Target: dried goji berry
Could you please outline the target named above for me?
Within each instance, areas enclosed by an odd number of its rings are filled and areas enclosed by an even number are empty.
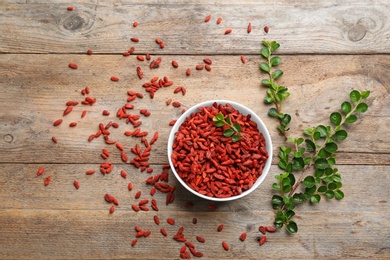
[[[227,251],[229,250],[229,248],[228,244],[224,241],[222,243],[223,248]]]
[[[44,170],[44,168],[42,167],[38,170],[37,175],[38,176],[39,176],[43,174]]]

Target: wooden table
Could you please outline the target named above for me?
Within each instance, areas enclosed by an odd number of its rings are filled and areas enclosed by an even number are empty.
[[[183,226],[185,235],[207,259],[285,259],[390,259],[389,173],[390,169],[390,104],[389,100],[390,82],[390,6],[387,0],[365,1],[254,1],[156,1],[51,1],[47,3],[2,0],[0,6],[0,84],[1,88],[0,133],[0,258],[7,259],[72,259],[89,258],[178,259],[182,244],[171,238]],[[145,179],[162,171],[162,165],[168,162],[166,145],[170,129],[169,122],[179,117],[183,109],[209,99],[226,99],[241,103],[256,112],[269,127],[276,155],[284,140],[277,133],[275,121],[267,116],[268,106],[263,103],[265,88],[260,86],[260,81],[267,76],[258,70],[260,42],[265,39],[279,41],[284,75],[279,83],[288,86],[291,96],[283,107],[293,117],[288,136],[300,136],[304,128],[328,123],[328,115],[339,108],[352,89],[370,90],[369,109],[356,124],[348,126],[349,138],[340,145],[337,160],[343,179],[345,198],[340,201],[322,201],[317,205],[302,204],[297,210],[298,234],[290,235],[283,231],[268,235],[266,244],[260,247],[256,239],[260,237],[258,226],[272,224],[274,216],[271,206],[273,176],[280,173],[275,155],[271,170],[264,183],[253,193],[239,200],[225,203],[211,203],[196,197],[181,187],[170,172],[169,183],[177,186],[175,202],[165,206],[165,194],[158,192],[151,198]],[[116,118],[116,111],[126,103],[128,90],[144,93],[144,98],[133,101],[135,114],[142,108],[147,108],[152,114],[148,117],[141,116],[141,130],[150,132],[148,141],[156,130],[160,137],[151,150],[150,162],[153,173],[141,172],[132,165],[123,163],[115,146],[106,144],[101,137],[88,143],[87,138],[99,129],[99,123],[118,122],[119,129],[110,128],[110,138],[122,142],[130,158],[130,150],[140,139],[124,136],[124,131],[134,131],[132,125]],[[156,76],[166,76],[174,82],[173,86],[160,89],[152,100],[141,85]],[[81,90],[88,86],[92,89],[89,96],[97,98],[93,106],[78,105],[66,116],[62,116],[67,100],[84,101]],[[131,205],[138,202],[134,197],[139,189],[142,193],[141,199],[156,199],[159,211],[133,211]],[[99,174],[102,148],[107,148],[111,154],[108,160],[115,166],[111,174]],[[149,61],[138,61],[135,56],[150,53],[152,61],[161,56],[162,61],[158,69],[149,69]],[[130,244],[135,238],[135,225],[152,232],[149,237],[139,239],[134,248]],[[103,199],[106,192],[116,196],[120,202],[113,214],[109,214],[110,204]],[[211,71],[195,70],[195,66],[203,63],[204,58],[212,59]],[[182,103],[181,109],[165,105],[169,98]],[[185,86],[186,96],[172,93],[177,86]],[[245,230],[248,234],[247,240],[241,243],[237,237]],[[145,72],[142,81],[136,75],[137,65]],[[166,45],[162,50],[154,39],[161,38]],[[121,55],[135,46],[135,53],[126,57]],[[52,123],[61,117],[65,122],[54,128]],[[195,240],[198,234],[207,240],[203,245]],[[161,223],[158,227],[152,219],[155,214],[159,216]],[[170,234],[165,238],[159,233],[162,226]],[[222,250],[222,240],[230,245],[230,251]],[[172,226],[165,222],[169,216],[177,222]],[[46,168],[42,176],[36,176],[39,167]],[[95,175],[85,175],[87,169],[96,169]],[[68,67],[70,61],[79,65],[77,70]],[[44,187],[44,179],[51,175],[51,183]],[[123,168],[128,174],[126,180],[119,175]],[[217,225],[224,223],[223,232],[216,232]],[[247,23],[253,24],[252,33],[247,33]],[[171,66],[172,59],[179,63],[178,69]],[[75,179],[81,186],[77,191],[73,185]],[[130,181],[135,185],[131,192],[127,187]],[[219,207],[214,211],[207,208],[209,204]],[[118,76],[119,82],[110,81],[111,76]],[[193,74],[186,76],[186,68],[191,68]],[[103,117],[102,110],[107,110],[112,114]],[[204,22],[206,15],[212,15],[209,23]],[[138,37],[140,42],[130,42],[131,37]],[[79,117],[84,109],[88,112],[84,118]],[[242,54],[248,62],[243,64],[240,59]],[[230,34],[224,35],[225,29],[233,29]],[[186,202],[193,202],[193,207],[185,207]],[[223,19],[220,25],[215,24],[218,17]],[[269,29],[268,35],[262,28],[267,25]],[[74,11],[68,11],[67,6],[74,6]],[[92,55],[85,54],[89,48],[93,51]],[[57,136],[57,145],[50,139]],[[76,127],[68,127],[74,120]],[[195,216],[199,222],[191,224]]]

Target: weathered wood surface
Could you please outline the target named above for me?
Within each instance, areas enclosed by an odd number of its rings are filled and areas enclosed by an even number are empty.
[[[134,113],[143,108],[148,108],[151,112],[151,117],[141,119],[141,129],[154,133],[157,129],[160,133],[160,140],[155,152],[151,159],[153,163],[166,163],[167,158],[165,146],[170,129],[168,123],[180,116],[182,109],[166,106],[165,101],[170,98],[181,102],[186,109],[200,102],[211,99],[229,99],[243,104],[252,109],[269,125],[275,148],[284,141],[278,136],[274,126],[275,121],[267,116],[268,107],[261,102],[266,90],[258,84],[264,76],[258,69],[259,56],[248,56],[248,63],[242,64],[239,56],[213,56],[212,72],[197,71],[193,68],[207,56],[161,56],[163,60],[158,70],[150,70],[146,62],[138,61],[135,56],[126,57],[107,55],[22,55],[8,54],[4,56],[0,72],[6,88],[0,99],[5,112],[3,133],[9,136],[11,142],[1,141],[0,157],[3,162],[42,162],[70,163],[101,162],[100,153],[104,142],[102,138],[90,142],[86,141],[89,135],[96,132],[100,122],[105,124],[112,120],[117,121],[121,127],[111,130],[113,138],[121,142],[129,148],[135,146],[135,138],[123,136],[124,131],[132,131],[133,127],[116,118],[116,111],[126,103],[128,89],[140,92],[146,96],[131,103],[135,105]],[[369,110],[358,124],[349,126],[351,133],[347,142],[340,146],[339,162],[350,164],[389,164],[390,135],[388,136],[390,107],[388,91],[390,79],[389,56],[341,56],[286,56],[281,58],[286,61],[281,68],[287,72],[282,82],[289,85],[292,95],[300,98],[288,100],[284,108],[295,117],[290,127],[295,130],[291,135],[298,135],[306,128],[320,123],[328,124],[328,115],[333,111],[338,110],[341,103],[339,97],[346,99],[351,89],[364,87],[372,91],[371,106]],[[141,85],[155,76],[163,77],[167,75],[175,84],[156,92],[155,97],[152,101]],[[69,115],[62,116],[67,100],[83,101],[84,97],[79,92],[86,86],[91,86],[91,96],[98,98],[93,106],[77,105]],[[185,86],[188,92],[185,96],[172,93],[177,86]],[[141,81],[136,75],[135,66],[142,66],[145,76]],[[64,118],[64,123],[57,127],[52,127],[52,123],[59,118]],[[76,70],[68,69],[68,62],[76,62],[80,67]],[[175,69],[169,64],[173,58],[179,62],[179,68]],[[50,140],[54,134],[60,140],[57,146]],[[109,81],[112,74],[121,78],[118,82]],[[105,108],[112,114],[108,117],[100,115]],[[70,128],[68,124],[73,121],[79,122],[76,128]],[[190,67],[193,71],[189,78],[184,73]],[[84,119],[80,118],[81,112],[86,109],[88,113]],[[113,156],[113,162],[120,162],[119,156]],[[114,155],[119,154],[114,146]],[[354,159],[354,155],[359,156],[359,160]],[[53,153],[62,155],[52,157]],[[369,131],[376,135],[367,135]]]
[[[185,226],[184,233],[189,240],[195,244],[197,249],[205,253],[207,259],[220,258],[227,259],[284,258],[280,254],[288,248],[288,254],[296,259],[370,258],[383,259],[389,255],[388,238],[388,228],[390,224],[390,213],[387,206],[389,195],[389,166],[341,166],[340,170],[343,174],[344,182],[349,184],[344,189],[346,196],[342,201],[330,201],[317,206],[303,205],[299,207],[299,232],[292,237],[282,232],[269,236],[267,246],[259,247],[256,238],[260,235],[256,228],[263,223],[272,221],[273,214],[268,203],[271,190],[272,178],[267,178],[260,188],[240,201],[218,204],[218,213],[207,210],[206,203],[179,187],[176,202],[166,207],[163,203],[166,197],[157,192],[154,197],[158,202],[160,212],[133,212],[130,205],[135,202],[134,195],[136,191],[126,191],[127,180],[123,179],[116,170],[112,175],[103,176],[99,174],[88,176],[81,172],[92,165],[56,164],[49,165],[45,171],[52,176],[53,182],[47,187],[43,187],[43,178],[36,176],[37,165],[3,164],[0,185],[7,188],[0,190],[1,197],[5,198],[1,206],[0,215],[2,230],[0,238],[2,258],[112,258],[126,258],[151,259],[158,251],[158,259],[168,259],[177,258],[181,245],[170,237],[164,238],[158,230],[162,227],[166,228],[171,237],[181,226]],[[109,206],[102,198],[107,191],[121,199],[114,215],[108,215]],[[135,236],[134,225],[153,231],[149,238],[140,239],[134,249],[129,245]],[[140,183],[148,175],[129,170],[129,179],[135,183]],[[229,252],[224,251],[220,244],[224,239],[232,247]],[[244,231],[249,232],[246,242],[239,242],[238,237]],[[177,223],[172,227],[165,222],[167,217],[174,217]],[[80,190],[75,190],[72,183],[74,179],[79,179],[81,186]],[[198,243],[194,237],[200,235],[207,239],[205,244]],[[153,215],[158,215],[162,223],[158,226],[153,223]],[[143,184],[138,186],[143,193],[148,193],[150,188]],[[221,222],[226,226],[220,234],[215,230]],[[183,206],[188,201],[193,201],[195,205],[191,208]],[[368,184],[381,192],[374,192],[366,186]],[[195,225],[191,222],[195,216],[199,222]],[[273,165],[272,172],[278,172],[277,168]],[[171,184],[176,184],[176,180],[171,179]],[[373,179],[374,174],[382,177]]]
[[[259,42],[266,36],[262,28],[267,24],[270,28],[269,36],[280,41],[284,47],[281,53],[346,53],[350,54],[361,53],[390,53],[390,47],[388,43],[390,32],[389,18],[390,6],[388,0],[364,1],[277,1],[269,0],[260,2],[255,0],[227,1],[123,1],[97,0],[66,3],[62,1],[49,1],[53,4],[42,4],[38,1],[28,1],[28,3],[14,3],[14,1],[3,1],[0,7],[2,27],[0,29],[0,52],[21,53],[84,53],[88,48],[100,53],[121,53],[129,48],[129,37],[139,37],[142,41],[137,46],[137,52],[186,54],[257,54],[259,50]],[[163,38],[167,47],[162,52],[154,42],[155,37]],[[250,21],[253,26],[253,31],[249,36],[245,30]],[[208,23],[203,22],[206,16],[212,14],[212,20]],[[65,9],[70,4],[76,8],[70,13]],[[216,25],[215,21],[219,16],[224,19],[220,25]],[[229,28],[233,30],[231,34],[224,36],[224,31]],[[139,22],[139,27],[133,28],[132,24],[135,20]]]
[[[209,259],[256,259],[260,258],[327,259],[390,259],[390,210],[389,206],[390,128],[390,52],[388,15],[390,7],[387,1],[316,1],[267,1],[189,1],[185,3],[176,1],[83,1],[43,3],[39,1],[1,1],[0,6],[0,182],[0,259],[76,259],[85,258],[178,259],[181,245],[171,238],[181,225],[185,227],[185,235]],[[142,120],[141,130],[150,131],[149,140],[156,129],[160,134],[159,140],[154,144],[150,161],[155,174],[161,172],[161,165],[167,162],[166,143],[170,129],[168,122],[180,116],[182,108],[167,107],[165,102],[169,97],[181,102],[184,109],[208,99],[227,99],[241,103],[256,112],[269,127],[275,153],[283,141],[275,129],[275,122],[267,116],[268,107],[262,102],[265,92],[259,81],[266,76],[258,70],[260,41],[265,38],[278,40],[282,46],[279,52],[284,62],[280,67],[285,72],[280,82],[288,86],[291,94],[283,109],[293,116],[290,135],[297,136],[306,128],[318,124],[327,124],[327,116],[336,109],[353,88],[371,90],[370,107],[358,123],[350,126],[348,139],[339,145],[337,160],[343,179],[345,198],[340,201],[325,201],[315,206],[303,205],[297,209],[298,234],[292,236],[281,232],[268,236],[268,242],[260,248],[257,242],[258,226],[271,224],[274,215],[270,204],[273,176],[279,173],[275,157],[269,175],[259,189],[239,201],[218,204],[218,211],[210,211],[207,207],[210,203],[197,198],[178,185],[175,203],[165,206],[165,195],[158,192],[154,196],[161,210],[135,213],[131,208],[135,192],[141,189],[143,198],[151,198],[148,186],[143,183],[149,175],[121,162],[117,148],[105,144],[101,138],[88,142],[88,136],[97,131],[99,122],[117,121],[119,129],[110,129],[112,137],[124,144],[127,149],[134,146],[139,140],[124,136],[123,131],[132,131],[133,127],[115,117],[116,110],[126,103],[128,89],[143,93],[145,97],[132,102],[135,106],[134,113],[143,107],[151,110],[151,116]],[[167,76],[175,82],[173,86],[159,90],[152,101],[141,85],[155,76]],[[87,86],[91,87],[91,95],[98,100],[93,106],[77,105],[69,115],[62,117],[66,100],[84,100],[79,91]],[[109,148],[115,168],[111,174],[104,176],[99,173],[89,176],[84,175],[87,169],[98,169],[102,160],[100,154],[103,147]],[[159,69],[149,70],[147,61],[139,62],[134,56],[122,57],[121,53],[127,50],[134,45],[138,54],[151,53],[153,59],[160,56],[163,60]],[[153,231],[151,237],[140,239],[134,249],[129,245],[135,237],[134,225]],[[108,215],[109,205],[103,198],[105,193],[112,193],[121,201],[114,214]],[[194,70],[205,57],[213,59],[212,72]],[[186,86],[187,95],[172,94],[176,86]],[[162,51],[154,41],[158,36],[167,43]],[[136,66],[142,67],[145,77],[141,80],[136,77]],[[195,235],[202,235],[208,240],[205,244],[196,243]],[[241,243],[237,237],[244,231],[248,232],[248,239]],[[171,236],[164,238],[159,232],[160,227],[165,227]],[[177,223],[172,227],[166,223],[166,217],[174,217]],[[232,248],[227,252],[220,246],[224,239]],[[154,214],[163,220],[159,227],[153,223]],[[51,123],[60,117],[65,121],[55,128]],[[67,67],[70,61],[80,65],[76,71]],[[51,185],[44,187],[44,177],[51,175]],[[129,173],[125,180],[118,174],[122,168]],[[44,176],[36,176],[37,169],[45,166]],[[82,187],[77,191],[72,184],[76,178]],[[129,37],[140,37],[140,43],[130,43]],[[226,224],[222,233],[215,232],[220,223]],[[253,26],[252,34],[245,33],[249,21]],[[131,180],[135,189],[129,193],[126,185]],[[169,63],[174,59],[180,63],[176,70]],[[207,24],[202,21],[209,13],[213,19]],[[223,17],[223,23],[218,26],[214,23],[217,17]],[[118,82],[109,81],[112,74],[121,78]],[[111,112],[110,117],[101,116],[104,108]],[[265,35],[263,25],[270,25],[270,33]],[[234,29],[231,35],[223,35],[226,28]],[[184,73],[187,68],[192,68],[192,75],[188,77]],[[93,56],[85,55],[87,48],[95,51]],[[240,55],[244,55],[249,61],[241,64]],[[68,127],[71,121],[79,122],[75,128]],[[57,145],[50,140],[53,135],[60,141]],[[189,200],[195,205],[189,208],[183,205]],[[65,10],[68,5],[75,6],[74,12]],[[193,216],[198,218],[198,225],[191,224]],[[85,118],[79,118],[85,108],[88,112]],[[171,173],[170,184],[178,184]],[[140,23],[136,29],[131,24],[136,20]]]

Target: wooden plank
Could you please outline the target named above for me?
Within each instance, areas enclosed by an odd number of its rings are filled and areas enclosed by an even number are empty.
[[[115,216],[106,217],[106,211],[89,211],[73,210],[59,211],[43,210],[39,211],[27,210],[7,210],[0,212],[0,219],[3,225],[0,237],[1,245],[0,257],[16,259],[103,259],[114,258],[159,259],[179,259],[179,252],[183,243],[175,242],[172,237],[183,223],[173,226],[164,223],[160,225],[168,230],[169,237],[164,238],[159,232],[160,227],[151,224],[141,226],[146,230],[151,230],[152,234],[146,238],[141,238],[133,248],[129,245],[135,237],[134,226],[145,218],[144,214],[134,217],[131,212],[115,212]],[[292,236],[287,235],[281,232],[267,236],[267,243],[260,248],[256,239],[260,237],[258,230],[258,220],[248,225],[229,214],[222,214],[209,225],[205,226],[214,216],[209,213],[203,213],[195,228],[188,221],[184,223],[190,226],[183,231],[186,236],[204,256],[202,259],[252,259],[260,257],[266,258],[270,256],[274,259],[285,259],[285,255],[279,253],[285,251],[286,247],[291,248],[288,252],[289,258],[302,259],[333,259],[341,257],[345,259],[366,259],[372,257],[376,259],[388,259],[390,255],[387,242],[388,236],[382,227],[390,225],[388,212],[375,214],[371,213],[353,211],[346,220],[344,213],[326,212],[322,213],[314,212],[304,212],[306,217],[305,222],[300,228],[305,231]],[[220,234],[215,231],[220,219],[229,219],[229,223]],[[257,216],[262,216],[262,221],[271,218],[269,211],[263,212],[259,211]],[[247,240],[243,242],[239,241],[238,237],[244,230],[248,232]],[[197,234],[205,237],[206,243],[198,243],[195,238]],[[230,247],[230,251],[224,251],[221,245],[221,241],[226,241]],[[380,224],[377,220],[378,214],[383,218]],[[318,225],[320,216],[325,225]],[[178,213],[177,216],[185,216],[189,213]],[[207,229],[212,226],[212,230]]]
[[[69,4],[59,1],[55,4],[49,5],[40,1],[30,1],[26,3],[16,3],[12,1],[4,1],[0,8],[2,15],[0,22],[0,52],[11,53],[85,53],[89,48],[98,53],[123,53],[131,46],[130,37],[140,37],[141,43],[135,44],[137,53],[198,54],[257,54],[260,41],[264,39],[277,39],[285,46],[282,52],[290,54],[319,53],[344,53],[355,54],[390,53],[390,47],[388,40],[390,26],[386,21],[390,8],[387,0],[379,0],[369,4],[365,1],[316,1],[312,2],[302,1],[264,1],[260,4],[254,0],[244,0],[231,2],[217,1],[199,1],[190,4],[179,1],[165,1],[164,5],[159,1],[106,1],[73,2],[74,11],[65,10]],[[156,37],[162,38],[167,45],[162,51],[154,41]],[[249,21],[254,26],[250,35],[246,31]],[[206,15],[213,15],[210,23],[203,23]],[[224,19],[219,26],[215,22],[218,16]],[[263,29],[266,24],[270,29],[268,36]],[[229,28],[233,30],[231,34],[224,35],[225,30]],[[139,26],[134,29],[132,25],[135,20],[139,22]]]
[[[146,259],[157,258],[150,253],[159,252],[158,259],[166,259],[179,258],[179,251],[182,244],[171,239],[180,226],[184,226],[184,233],[187,239],[195,244],[196,248],[204,253],[206,259],[225,258],[246,259],[271,256],[276,259],[281,259],[286,257],[278,253],[290,247],[289,258],[300,259],[317,258],[321,259],[346,258],[363,258],[388,259],[390,255],[388,244],[388,231],[390,215],[388,209],[389,190],[386,186],[389,182],[389,166],[343,166],[339,167],[343,175],[345,198],[340,201],[328,201],[315,206],[301,205],[296,211],[300,231],[292,236],[282,232],[267,235],[269,241],[260,248],[256,240],[260,235],[257,229],[259,225],[266,225],[272,222],[273,215],[269,202],[271,192],[270,188],[273,178],[269,175],[260,188],[250,195],[237,201],[218,204],[218,208],[215,212],[207,209],[208,201],[195,199],[182,189],[177,190],[175,202],[166,207],[161,203],[163,199],[158,192],[155,196],[160,206],[160,212],[151,211],[135,213],[129,207],[131,200],[120,176],[112,174],[103,178],[95,175],[84,182],[79,190],[73,189],[71,182],[76,178],[81,181],[85,177],[78,172],[78,168],[89,168],[91,165],[51,165],[43,176],[37,177],[35,171],[38,165],[3,164],[0,173],[0,194],[3,198],[0,211],[0,258],[26,259],[81,258],[105,259],[110,258],[129,258]],[[112,216],[108,214],[109,204],[103,200],[100,194],[114,189],[121,204]],[[153,232],[148,238],[141,238],[133,249],[130,244],[135,237],[134,225]],[[42,183],[45,175],[53,171],[53,183],[44,188]],[[139,181],[143,179],[139,176],[132,176],[135,185],[144,191],[144,187]],[[244,231],[249,232],[246,242],[239,242],[238,237]],[[221,244],[222,240],[230,244],[230,252],[223,251]],[[168,217],[174,217],[177,223],[172,227],[165,222]],[[159,232],[161,227],[165,227],[170,235],[165,239]],[[196,234],[206,238],[206,244],[200,244],[195,239]],[[162,223],[158,226],[153,223],[153,215],[158,215]],[[193,201],[195,205],[191,208],[184,207],[184,203],[189,200]],[[216,232],[216,228],[222,222],[225,226],[222,232]],[[191,222],[195,216],[199,222],[195,225]],[[373,192],[372,188],[367,187],[367,183],[380,192]],[[273,166],[272,175],[278,170]],[[149,198],[145,193],[141,198]]]
[[[263,105],[264,89],[259,86],[261,79],[266,77],[258,70],[259,56],[247,56],[248,63],[242,64],[239,56],[213,56],[212,72],[197,71],[193,68],[207,56],[161,56],[163,60],[159,69],[149,70],[148,63],[137,61],[134,56],[127,57],[108,55],[7,55],[3,54],[0,65],[0,83],[5,87],[0,99],[2,106],[0,121],[0,131],[3,137],[0,143],[0,162],[46,163],[101,163],[100,153],[102,148],[107,147],[102,138],[87,143],[88,136],[96,132],[100,122],[107,124],[111,119],[117,121],[121,126],[117,129],[112,129],[112,138],[120,141],[128,148],[133,147],[139,140],[124,136],[124,131],[133,131],[133,127],[115,117],[116,111],[126,103],[128,89],[146,94],[144,98],[133,101],[135,114],[142,108],[148,108],[152,115],[142,119],[141,129],[151,133],[148,138],[156,131],[160,132],[160,139],[154,146],[151,158],[151,164],[162,164],[167,162],[166,145],[170,128],[167,123],[181,115],[182,108],[177,109],[164,103],[170,98],[181,102],[184,109],[209,99],[226,99],[238,102],[250,108],[261,117],[269,128],[275,149],[283,143],[276,130],[275,121],[267,116],[268,105]],[[356,125],[347,126],[350,131],[348,141],[340,145],[338,162],[344,164],[388,164],[390,138],[387,133],[390,126],[389,77],[389,69],[390,57],[381,55],[367,56],[302,56],[281,56],[284,61],[281,67],[285,73],[280,83],[290,87],[291,96],[284,107],[285,112],[293,116],[290,136],[300,135],[305,128],[320,124],[327,124],[329,113],[338,109],[342,101],[348,98],[348,93],[354,88],[372,90],[372,97],[368,100],[370,108]],[[155,76],[161,77],[167,76],[175,82],[173,86],[159,90],[153,100],[149,98],[141,85]],[[87,86],[91,86],[91,96],[97,98],[97,102],[92,106],[77,106],[68,116],[62,116],[66,101],[71,100],[82,101],[84,98],[79,91]],[[118,149],[110,146],[113,156],[109,159],[117,163],[121,162]],[[141,81],[136,77],[135,66],[141,66],[146,76]],[[177,86],[185,86],[188,92],[185,96],[172,93]],[[52,123],[59,118],[64,118],[64,124],[53,128]],[[76,70],[68,68],[68,62],[76,62],[80,68]],[[169,63],[174,59],[180,63],[179,68],[175,69]],[[79,122],[77,127],[71,129],[68,125],[73,121]],[[60,142],[56,145],[50,140],[54,134]],[[185,75],[186,68],[192,68],[193,72],[189,77]],[[109,81],[113,74],[121,79],[117,82]],[[101,115],[105,108],[112,114],[107,117]],[[83,110],[88,110],[87,116],[82,120],[80,116]]]
[[[109,204],[105,202],[104,195],[108,192],[119,199],[119,210],[131,210],[131,204],[139,202],[133,197],[139,189],[142,194],[142,198],[151,199],[150,192],[152,186],[146,185],[145,180],[151,175],[146,172],[142,173],[130,166],[116,165],[112,173],[104,176],[98,171],[97,165],[87,164],[53,164],[49,165],[37,164],[2,164],[0,183],[2,187],[0,194],[4,199],[1,205],[0,209],[63,210],[69,209],[80,210],[109,210]],[[321,210],[349,210],[356,206],[350,205],[355,200],[359,200],[359,209],[366,211],[376,211],[383,206],[389,193],[387,187],[389,176],[385,172],[389,170],[389,166],[342,165],[338,167],[343,179],[343,190],[346,195],[344,200],[337,202],[321,203]],[[206,201],[197,197],[180,186],[172,173],[169,175],[171,185],[177,186],[176,198],[175,203],[165,206],[165,194],[157,192],[154,196],[161,211],[208,211]],[[258,198],[264,198],[268,200],[273,192],[271,185],[276,180],[272,177],[282,171],[276,166],[272,166],[269,174],[263,183],[254,193],[247,196],[238,203],[244,202],[250,205],[255,205],[253,210],[268,210],[269,204]],[[239,206],[236,202],[216,204],[220,207],[219,211],[228,212]],[[153,175],[161,173],[161,165],[155,165]],[[96,169],[96,174],[87,176],[84,172],[89,169]],[[192,201],[196,206],[192,208],[182,207],[188,201]],[[46,169],[43,175],[37,177],[37,171],[42,166]],[[128,176],[125,180],[119,175],[122,169],[126,170]],[[364,187],[368,184],[381,192],[375,193]],[[45,188],[44,181],[47,176],[51,176],[51,183]],[[77,191],[73,185],[74,179],[80,183],[81,188]],[[128,192],[127,183],[133,182],[133,190]],[[314,209],[304,207],[303,210]],[[384,176],[379,179],[375,176]]]

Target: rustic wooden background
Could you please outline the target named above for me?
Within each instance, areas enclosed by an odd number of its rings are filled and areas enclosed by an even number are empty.
[[[387,0],[365,1],[244,0],[228,1],[177,1],[172,0],[124,1],[12,1],[0,0],[0,138],[0,259],[72,259],[90,258],[177,259],[182,245],[171,238],[181,225],[185,235],[207,259],[255,259],[262,258],[283,259],[390,259],[390,245],[389,173],[390,167],[390,101],[390,5]],[[128,89],[144,93],[141,85],[155,76],[168,76],[175,85],[159,90],[152,101],[147,95],[133,102],[137,109],[148,108],[152,116],[142,119],[141,129],[160,133],[160,138],[153,147],[150,159],[155,174],[161,172],[161,165],[167,163],[166,143],[170,129],[168,122],[180,116],[182,110],[164,105],[168,97],[180,101],[185,109],[208,99],[227,99],[238,102],[254,110],[269,127],[275,150],[284,142],[275,129],[275,121],[267,117],[268,108],[262,101],[266,91],[259,83],[266,76],[258,70],[260,43],[264,39],[280,41],[283,75],[280,82],[288,86],[291,94],[283,109],[293,116],[289,136],[298,136],[306,127],[327,123],[327,116],[338,107],[352,89],[371,90],[370,107],[358,123],[348,127],[349,137],[340,147],[337,159],[343,178],[345,198],[341,201],[323,201],[317,205],[302,205],[297,208],[299,233],[290,235],[283,231],[268,236],[267,243],[260,248],[256,240],[259,236],[258,225],[270,225],[274,216],[270,203],[273,175],[280,173],[275,158],[267,179],[255,192],[237,201],[225,203],[211,203],[197,198],[178,185],[174,203],[165,207],[165,194],[155,193],[160,210],[135,213],[131,208],[136,190],[143,191],[142,198],[151,198],[144,180],[150,175],[120,161],[118,150],[99,139],[87,143],[88,136],[97,131],[99,122],[117,121],[120,127],[111,131],[113,139],[119,140],[128,148],[133,147],[137,140],[123,136],[123,131],[132,131],[132,127],[115,118],[116,110],[126,103]],[[73,112],[62,118],[67,100],[84,100],[79,91],[87,86],[91,87],[91,95],[98,100],[93,106],[76,106]],[[89,176],[84,175],[87,169],[97,169],[103,161],[100,154],[103,147],[109,148],[115,168],[111,174],[104,176],[99,173]],[[134,54],[146,54],[163,59],[159,69],[150,70],[146,61],[138,61]],[[130,243],[135,237],[134,225],[151,230],[152,234],[131,247]],[[112,216],[108,213],[110,205],[102,198],[107,192],[116,196],[121,202]],[[212,71],[196,71],[194,67],[207,57],[213,60]],[[174,86],[186,86],[187,95],[173,94]],[[142,66],[145,76],[143,80],[136,78],[136,66]],[[127,58],[121,55],[134,45],[136,52]],[[167,45],[162,49],[153,41],[158,36]],[[248,232],[248,239],[241,243],[237,237],[244,231]],[[170,235],[165,238],[159,233],[160,227],[165,227]],[[163,222],[158,227],[153,221],[153,215],[158,215]],[[172,227],[165,222],[167,217],[175,218],[176,224]],[[53,120],[65,118],[59,127],[52,127]],[[206,244],[196,242],[195,235],[206,237]],[[68,62],[76,62],[80,67],[76,70],[68,68]],[[124,168],[130,176],[125,180],[118,174]],[[52,183],[45,188],[43,181],[50,174]],[[230,251],[222,250],[222,240],[230,245]],[[131,180],[135,189],[129,193],[126,185]],[[175,58],[180,67],[175,69],[169,63]],[[250,34],[245,31],[249,21],[254,28]],[[45,174],[37,177],[37,169],[45,167]],[[88,110],[87,116],[81,120],[80,115],[83,108]],[[77,191],[72,184],[75,179],[82,185]],[[111,112],[110,117],[101,116],[104,108]],[[225,225],[223,232],[215,232],[221,222]],[[207,208],[208,204],[218,205],[216,212]],[[79,122],[76,128],[67,127],[71,121]],[[58,145],[50,141],[53,134],[59,139]],[[241,54],[249,60],[246,64],[240,63]],[[139,37],[140,43],[131,42],[129,37]],[[109,81],[112,75],[120,77],[118,82]],[[187,68],[192,68],[192,76],[184,75]],[[206,15],[211,15],[210,23],[203,23]],[[170,184],[178,184],[171,173]],[[189,208],[184,206],[189,200],[195,204]],[[218,17],[224,18],[219,26],[215,22]],[[224,36],[225,30],[231,28],[233,33]],[[85,55],[88,48],[94,51],[93,55]],[[270,29],[267,35],[263,29],[266,24]],[[198,218],[198,224],[192,224],[193,217]],[[67,6],[74,6],[74,11],[68,11]],[[133,28],[134,20],[140,24]]]

